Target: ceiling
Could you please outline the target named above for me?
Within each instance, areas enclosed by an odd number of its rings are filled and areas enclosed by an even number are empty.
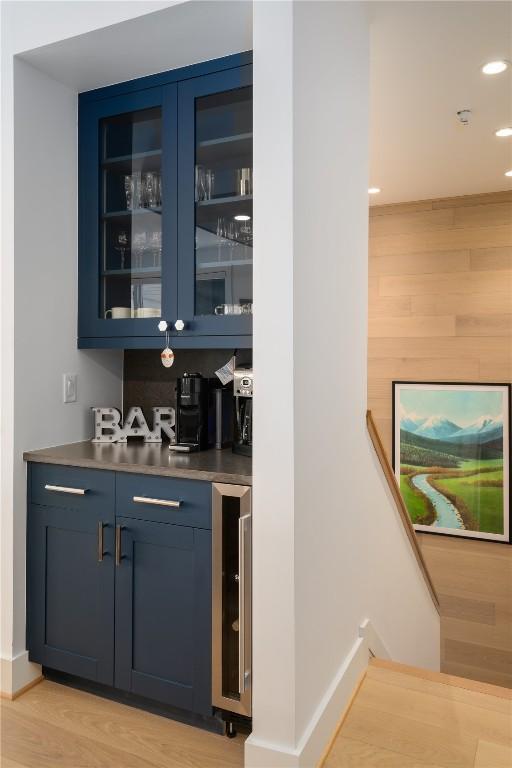
[[[399,202],[512,189],[512,180],[504,176],[505,171],[512,168],[512,137],[499,139],[493,134],[499,127],[512,126],[512,68],[500,75],[486,76],[479,71],[483,62],[496,59],[512,59],[512,2],[376,2],[371,4],[370,186],[381,187],[381,193],[370,198],[372,204]],[[473,118],[469,126],[464,127],[456,120],[456,111],[467,108],[472,110]]]
[[[370,160],[370,185],[381,187],[381,193],[370,198],[371,205],[512,189],[512,180],[503,175],[512,165],[512,138],[499,139],[493,134],[497,128],[512,125],[512,69],[493,77],[481,74],[481,63],[497,58],[512,59],[512,2],[407,2],[383,2],[369,2],[371,45]],[[164,9],[23,53],[28,62],[80,91],[222,55],[252,47],[252,2],[206,1],[185,2],[170,0],[148,3],[147,10]],[[463,127],[456,119],[456,111],[470,107],[473,116],[470,125]]]

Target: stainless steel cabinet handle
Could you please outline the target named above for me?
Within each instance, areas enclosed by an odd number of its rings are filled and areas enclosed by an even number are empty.
[[[118,566],[120,565],[122,555],[121,554],[121,532],[122,526],[117,524],[115,531],[115,565]]]
[[[84,495],[88,489],[85,489],[69,487],[53,485],[45,484],[45,490],[53,492],[64,493],[75,495]]]
[[[176,508],[180,508],[181,504],[181,501],[172,500],[158,499],[139,496],[133,496],[133,502],[137,503],[141,503],[159,506],[171,507]]]
[[[104,528],[104,524],[101,520],[98,523],[98,562],[102,562],[104,554],[104,537],[103,532]]]
[[[246,515],[239,518],[238,526],[239,566],[239,577],[238,581],[239,593],[239,630],[238,634],[239,648],[239,693],[242,694],[246,691],[246,656],[245,652],[246,628],[246,575],[246,558],[245,525],[246,521],[250,519],[250,515]]]

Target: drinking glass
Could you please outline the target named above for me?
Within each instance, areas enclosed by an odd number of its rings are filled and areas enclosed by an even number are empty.
[[[150,266],[155,267],[161,266],[162,246],[162,235],[161,230],[157,230],[151,234],[149,247],[152,258],[152,262]]]
[[[201,165],[196,165],[195,170],[195,200],[198,202],[209,200],[213,197],[215,174],[211,169],[207,169]]]
[[[204,167],[200,165],[195,165],[195,199],[197,203],[205,199],[205,171]]]
[[[127,210],[133,210],[133,184],[131,175],[124,175],[124,188],[126,199],[126,206]]]
[[[146,248],[147,242],[147,235],[145,231],[143,232],[138,232],[133,235],[132,243],[133,263],[134,268],[138,268],[140,269],[143,265],[143,259]]]
[[[155,176],[156,199],[156,205],[160,207],[162,206],[162,177],[160,173],[156,173]]]
[[[142,193],[143,207],[151,208],[156,206],[156,191],[155,176],[157,175],[152,172],[147,172],[143,174],[142,181]]]
[[[141,206],[141,195],[142,191],[141,174],[140,170],[135,172],[131,174],[131,180],[132,210],[139,209]]]
[[[252,241],[252,227],[250,221],[237,221],[238,228],[238,232],[237,237],[238,242],[245,244],[250,244]]]
[[[243,313],[242,305],[238,304],[223,304],[215,307],[214,312],[217,315],[239,315]]]
[[[214,184],[215,174],[211,169],[207,169],[205,173],[205,199],[208,200],[212,199],[214,191]]]
[[[114,249],[120,251],[120,269],[123,270],[125,269],[125,254],[129,244],[128,235],[125,230],[119,230],[115,238],[116,245]]]
[[[235,176],[236,180],[236,195],[241,196],[252,195],[253,189],[253,183],[252,179],[253,173],[252,168],[241,168],[236,170]]]

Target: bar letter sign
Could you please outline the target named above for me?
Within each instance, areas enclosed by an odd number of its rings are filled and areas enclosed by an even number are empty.
[[[152,407],[153,417],[153,430],[150,429],[140,407],[131,407],[123,424],[121,414],[118,409],[109,407],[93,407],[95,430],[95,436],[91,442],[95,443],[126,443],[129,437],[143,437],[145,443],[162,443],[162,432],[173,442],[175,437],[175,432],[173,428],[175,424],[175,411],[173,407],[168,406]]]

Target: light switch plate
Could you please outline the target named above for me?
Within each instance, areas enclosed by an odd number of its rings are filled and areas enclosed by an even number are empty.
[[[63,403],[70,403],[77,401],[77,373],[64,373],[63,376]]]

